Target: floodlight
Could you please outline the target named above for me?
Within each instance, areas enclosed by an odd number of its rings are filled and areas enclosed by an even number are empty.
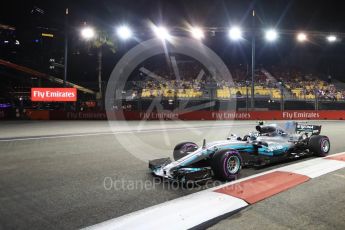
[[[190,31],[192,36],[196,39],[200,40],[204,38],[204,33],[202,29],[198,27],[192,27]]]
[[[88,40],[93,38],[95,36],[95,32],[93,28],[91,27],[86,27],[81,30],[81,35],[84,39]]]
[[[278,34],[276,30],[274,29],[270,29],[268,30],[267,30],[265,34],[265,38],[266,40],[271,42],[276,40],[278,38]]]
[[[131,36],[132,38],[132,32],[130,28],[126,26],[119,26],[121,27],[117,28],[117,32],[116,30],[118,36],[123,40],[126,40],[130,38]]]
[[[170,32],[164,27],[154,27],[153,29],[156,36],[161,39],[164,40],[166,40],[170,38],[172,36],[168,33]]]
[[[334,35],[329,35],[327,38],[328,42],[332,42],[330,43],[337,41],[337,37]]]
[[[297,41],[302,42],[306,41],[307,39],[307,35],[304,33],[299,33],[297,36]]]
[[[231,40],[237,40],[242,39],[242,31],[239,27],[235,26],[236,27],[232,27],[229,31],[229,34],[228,34]]]

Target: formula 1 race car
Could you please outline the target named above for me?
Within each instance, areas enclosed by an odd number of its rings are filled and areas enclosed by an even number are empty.
[[[328,137],[320,135],[321,129],[321,125],[313,125],[288,121],[281,127],[275,124],[268,125],[264,125],[263,122],[256,126],[256,131],[251,132],[242,138],[232,134],[226,140],[220,141],[216,141],[208,143],[204,139],[202,147],[192,142],[184,142],[175,146],[173,153],[174,161],[169,158],[158,159],[149,161],[149,166],[153,175],[184,183],[192,181],[197,182],[207,180],[214,177],[224,180],[232,180],[236,178],[242,167],[247,166],[261,167],[265,165],[310,155],[314,155],[322,157],[326,156],[330,150],[330,141]]]

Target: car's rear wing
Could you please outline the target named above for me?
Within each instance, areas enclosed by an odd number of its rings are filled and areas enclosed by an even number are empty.
[[[319,125],[314,125],[302,123],[297,123],[296,126],[296,132],[299,133],[303,132],[306,133],[311,133],[313,135],[319,135],[321,132],[321,127],[323,126]]]

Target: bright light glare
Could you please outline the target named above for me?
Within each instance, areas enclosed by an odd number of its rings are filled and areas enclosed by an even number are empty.
[[[204,38],[204,33],[202,29],[198,27],[195,27],[190,30],[190,31],[192,35],[194,38],[199,40]]]
[[[117,28],[117,34],[122,40],[126,40],[132,37],[132,32],[130,28],[126,26],[119,26],[121,27]]]
[[[163,40],[167,40],[172,36],[168,33],[170,32],[164,27],[154,27],[154,32],[157,37]]]
[[[238,27],[232,27],[229,31],[229,36],[231,40],[237,40],[242,39],[242,30]]]
[[[297,35],[297,39],[299,42],[303,42],[307,40],[307,35],[304,33],[300,33]]]
[[[337,39],[337,37],[333,35],[331,35],[327,37],[328,42],[335,42]]]
[[[84,39],[88,40],[91,39],[95,36],[95,32],[93,28],[89,27],[86,27],[81,30],[81,35]]]
[[[266,40],[269,41],[274,41],[278,38],[278,34],[276,30],[272,29],[270,29],[266,31],[265,36]]]

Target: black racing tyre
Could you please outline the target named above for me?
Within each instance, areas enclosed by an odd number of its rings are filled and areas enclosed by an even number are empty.
[[[330,144],[329,138],[326,136],[318,135],[314,135],[309,138],[308,146],[310,151],[314,153],[317,156],[322,157],[327,156],[330,150],[331,145]]]
[[[190,153],[198,149],[198,145],[192,142],[182,142],[175,146],[173,153],[173,157],[175,161],[180,159],[185,156],[186,156]]]
[[[216,177],[222,180],[231,180],[236,179],[242,167],[242,159],[240,155],[237,151],[233,150],[218,150],[213,156],[211,163],[211,167]]]

